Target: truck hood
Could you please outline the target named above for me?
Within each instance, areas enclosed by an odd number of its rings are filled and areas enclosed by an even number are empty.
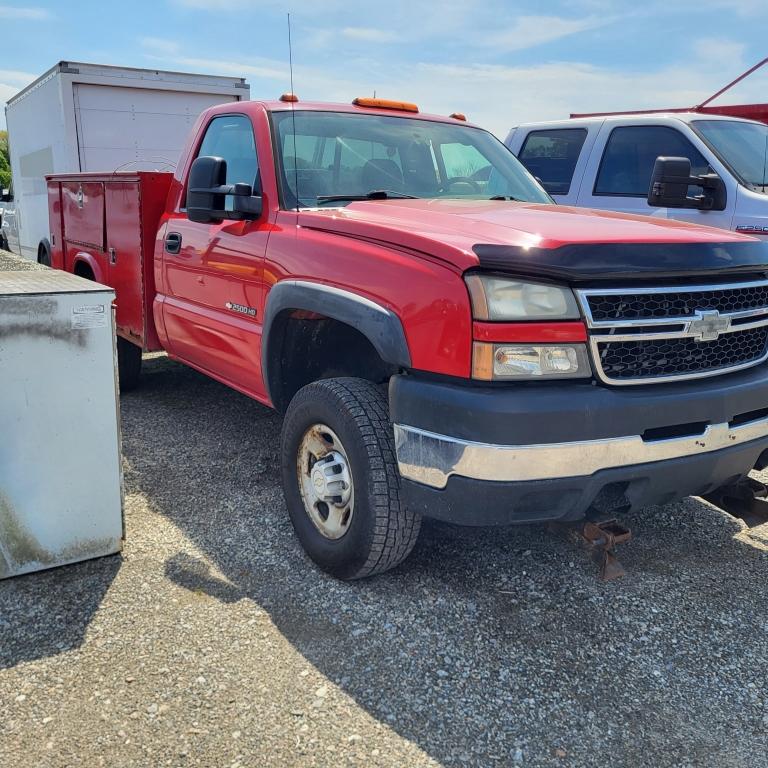
[[[377,242],[429,255],[448,262],[463,271],[477,266],[577,281],[625,278],[696,275],[717,273],[768,270],[768,244],[737,233],[665,219],[561,206],[497,201],[396,199],[356,202],[342,208],[301,210],[298,223],[304,227]]]

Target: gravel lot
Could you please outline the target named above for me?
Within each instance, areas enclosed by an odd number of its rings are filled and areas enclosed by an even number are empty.
[[[686,766],[750,768],[768,765],[768,525],[750,530],[699,499],[627,517],[636,537],[620,551],[628,576],[603,585],[582,545],[537,527],[485,531],[427,524],[412,557],[395,572],[361,583],[339,584],[317,572],[299,550],[284,509],[276,464],[280,418],[244,397],[160,356],[146,361],[143,387],[122,399],[126,484],[126,545],[123,555],[0,582],[0,766],[517,766]]]

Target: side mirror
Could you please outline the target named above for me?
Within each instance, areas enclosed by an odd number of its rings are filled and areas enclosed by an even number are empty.
[[[188,218],[192,221],[200,223],[210,223],[228,219],[243,220],[259,218],[263,209],[261,196],[254,195],[251,185],[243,183],[226,185],[227,163],[222,157],[200,156],[193,162],[189,173],[186,204]],[[232,205],[227,208],[226,199],[228,195],[233,197]]]
[[[648,204],[655,207],[690,208],[705,210],[725,210],[727,194],[724,181],[715,173],[696,176],[691,176],[691,164],[689,158],[679,157],[658,157],[655,162],[647,197]],[[687,196],[689,186],[697,186],[702,188],[702,194],[692,197]]]
[[[13,202],[13,195],[10,189],[2,189],[0,196],[0,202]]]

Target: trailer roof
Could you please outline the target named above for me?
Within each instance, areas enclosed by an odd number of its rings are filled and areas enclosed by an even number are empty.
[[[56,75],[63,74],[112,77],[117,81],[122,78],[132,80],[131,85],[135,86],[135,81],[140,80],[146,82],[146,87],[151,88],[153,83],[164,78],[174,80],[180,83],[199,83],[203,81],[217,88],[241,88],[249,92],[250,86],[244,78],[165,70],[129,67],[81,62],[60,61],[6,101],[6,109],[29,92]],[[121,84],[115,81],[115,85]]]

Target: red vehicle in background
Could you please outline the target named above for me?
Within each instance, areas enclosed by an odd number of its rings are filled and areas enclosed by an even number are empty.
[[[414,546],[423,515],[469,525],[581,519],[595,508],[639,507],[712,491],[739,481],[768,462],[768,244],[734,233],[639,217],[554,206],[542,188],[499,141],[461,116],[422,116],[415,105],[362,98],[349,105],[305,104],[288,94],[277,102],[238,102],[203,112],[174,175],[155,173],[54,176],[48,178],[53,266],[111,285],[116,289],[122,388],[137,384],[142,351],[164,349],[172,357],[284,413],[281,462],[287,509],[301,543],[318,566],[342,579],[358,578],[383,571],[402,561]]]

